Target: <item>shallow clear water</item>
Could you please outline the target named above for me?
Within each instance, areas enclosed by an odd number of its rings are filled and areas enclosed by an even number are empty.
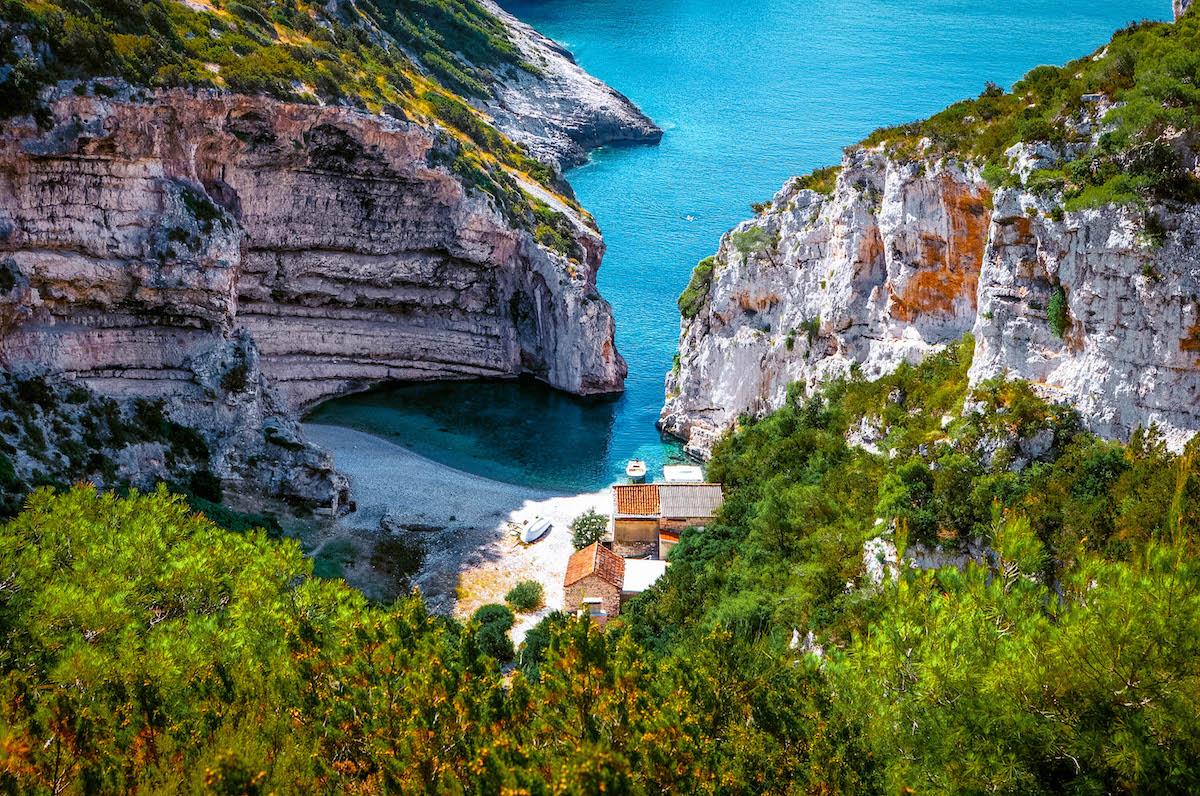
[[[656,467],[679,449],[661,440],[655,426],[678,337],[677,299],[696,261],[714,251],[720,234],[750,215],[750,204],[770,197],[790,176],[839,161],[840,151],[877,127],[921,118],[981,89],[988,80],[1008,86],[1036,64],[1065,62],[1103,45],[1115,30],[1133,19],[1170,17],[1169,0],[638,0],[500,0],[507,9],[571,49],[584,67],[628,95],[667,131],[661,146],[606,149],[569,176],[582,203],[595,215],[609,247],[598,282],[615,309],[618,345],[631,367],[625,395],[614,402],[580,402],[527,383],[502,384],[412,385],[340,400],[318,410],[319,419],[385,435],[426,456],[481,475],[562,488],[596,488],[621,475],[625,460],[637,455]]]

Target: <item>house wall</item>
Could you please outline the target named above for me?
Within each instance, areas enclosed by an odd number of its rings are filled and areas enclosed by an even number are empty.
[[[630,558],[657,557],[658,549],[657,539],[654,541],[638,541],[634,542],[624,541],[614,541],[611,548],[615,553],[623,558]]]
[[[621,602],[621,589],[597,576],[591,575],[564,589],[564,609],[571,614],[580,611],[584,599],[593,598],[601,599],[603,608],[609,616],[619,615]]]
[[[655,542],[657,538],[659,528],[657,519],[628,519],[616,518],[614,522],[614,542]]]
[[[678,543],[676,540],[659,537],[659,543],[658,558],[661,560],[667,560],[670,552]]]
[[[713,518],[709,517],[675,518],[667,518],[663,517],[659,522],[661,529],[679,532],[691,527],[703,527],[709,524]]]

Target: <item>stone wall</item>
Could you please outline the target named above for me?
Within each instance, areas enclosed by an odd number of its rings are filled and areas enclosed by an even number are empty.
[[[658,521],[653,519],[626,519],[616,518],[614,522],[614,540],[621,543],[638,542],[647,542],[656,540],[659,528]]]
[[[609,617],[619,615],[621,604],[621,589],[597,576],[593,575],[584,578],[572,585],[564,588],[564,610],[570,613],[576,613],[582,608],[584,599],[601,598],[603,609]]]

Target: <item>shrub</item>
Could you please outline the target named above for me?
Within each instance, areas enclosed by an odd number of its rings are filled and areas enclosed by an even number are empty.
[[[889,520],[902,520],[908,524],[910,541],[931,545],[936,544],[938,524],[933,505],[934,491],[934,477],[928,466],[920,459],[912,459],[886,475],[879,487],[879,499],[875,510],[878,515]]]
[[[814,191],[825,195],[831,195],[835,192],[837,178],[841,171],[841,166],[829,166],[814,170],[810,174],[797,178],[798,188]]]
[[[544,618],[528,631],[520,648],[517,664],[529,680],[536,680],[540,678],[539,668],[546,658],[549,651],[553,632],[565,626],[571,619],[570,615],[562,611],[554,611]]]
[[[219,504],[223,499],[223,488],[221,480],[211,470],[203,469],[192,474],[189,479],[189,489],[191,493],[206,500]]]
[[[244,362],[233,366],[223,374],[221,381],[222,389],[228,393],[241,393],[245,391],[248,385],[248,365]]]
[[[544,600],[544,592],[542,584],[534,580],[524,580],[515,585],[507,594],[505,598],[506,603],[514,610],[524,612],[532,612],[542,607]]]
[[[482,605],[474,614],[471,619],[480,625],[492,625],[499,626],[506,631],[512,627],[515,622],[515,614],[507,606],[495,603]]]
[[[515,653],[514,646],[506,631],[496,625],[486,625],[478,628],[475,637],[481,651],[502,664],[510,662],[514,659]]]
[[[755,226],[743,231],[731,233],[729,239],[733,248],[745,257],[761,254],[765,254],[770,258],[779,241],[778,236],[767,232],[764,228]]]
[[[515,651],[508,632],[515,622],[515,616],[508,607],[498,604],[488,604],[478,608],[471,620],[476,624],[475,639],[481,651],[503,664],[513,660]]]
[[[1061,286],[1056,286],[1049,300],[1047,307],[1047,316],[1051,330],[1056,337],[1062,340],[1070,324],[1070,320],[1065,291]]]
[[[29,404],[34,404],[49,412],[55,408],[57,401],[54,391],[44,377],[35,376],[18,382],[16,388],[17,397],[22,401]]]
[[[801,323],[800,327],[805,333],[810,347],[815,343],[820,331],[821,321],[819,317],[807,319],[807,320]]]
[[[576,550],[582,549],[604,538],[608,525],[608,518],[594,510],[590,510],[575,518],[570,525],[572,532],[572,543]]]
[[[715,258],[710,256],[700,261],[696,266],[693,271],[688,285],[678,299],[678,307],[683,318],[692,319],[699,313],[707,301],[715,264]]]
[[[12,516],[21,509],[23,498],[23,494],[26,488],[25,484],[18,477],[13,464],[9,457],[0,452],[0,518],[7,518]]]
[[[0,262],[0,293],[8,294],[16,286],[18,270],[15,262],[12,258],[8,258]]]

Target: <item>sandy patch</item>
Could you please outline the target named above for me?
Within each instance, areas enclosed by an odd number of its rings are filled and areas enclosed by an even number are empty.
[[[607,514],[611,500],[609,490],[588,494],[562,494],[490,480],[437,463],[375,436],[336,426],[309,424],[304,427],[307,437],[333,453],[337,468],[349,478],[357,511],[338,520],[320,544],[336,539],[351,539],[365,551],[358,562],[347,570],[347,579],[370,593],[373,587],[368,548],[388,534],[380,529],[380,522],[386,514],[411,530],[398,531],[423,541],[427,556],[412,582],[425,596],[432,610],[467,617],[483,603],[502,602],[507,591],[520,580],[533,579],[543,584],[546,606],[535,614],[520,615],[512,636],[517,644],[538,619],[562,606],[562,580],[572,549],[568,525],[575,517],[591,508]],[[534,544],[525,545],[511,532],[510,525],[540,516],[549,517],[554,527]]]

